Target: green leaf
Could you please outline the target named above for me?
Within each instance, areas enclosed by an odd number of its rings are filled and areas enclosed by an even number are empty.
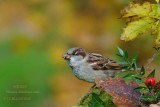
[[[134,90],[139,92],[147,89],[147,87],[140,86],[140,87],[135,88]]]
[[[122,78],[126,79],[125,78],[131,79],[136,76],[134,75],[136,74],[130,74],[132,73],[126,75]]]
[[[137,60],[137,56],[138,58],[137,54],[135,55],[134,56],[132,60],[131,64],[135,71],[137,71],[138,70],[136,62]]]
[[[149,28],[150,30],[152,26],[155,22],[155,20],[147,17],[145,17],[134,21],[132,21],[129,23],[128,24],[126,28],[125,27],[121,36],[121,40],[128,41],[133,40],[139,35],[144,33],[145,31],[146,33]]]
[[[150,92],[151,92],[151,91],[153,88],[151,84],[151,82],[149,82],[147,86]]]
[[[124,52],[121,48],[117,47],[118,49],[118,55],[122,57],[124,57],[125,56]]]
[[[126,62],[117,62],[118,64],[123,65],[128,65],[128,63]]]
[[[122,67],[124,68],[122,69],[129,70],[132,68],[128,65]]]
[[[156,98],[157,100],[160,96],[160,89],[156,90]]]
[[[141,96],[140,99],[146,102],[150,102],[154,101],[154,98],[152,96],[146,95],[145,96]]]
[[[144,66],[142,66],[140,71],[140,75],[144,75],[145,74],[145,70]]]
[[[134,77],[134,80],[139,83],[142,83],[144,81],[142,79],[138,77]]]
[[[128,53],[129,52],[125,51],[125,58],[128,59]]]
[[[137,54],[135,55],[134,56],[131,63],[132,64],[136,63],[138,56]]]
[[[105,107],[104,103],[99,97],[96,93],[92,93],[91,96],[92,94],[92,98],[89,104],[89,107]]]
[[[153,77],[154,79],[155,73],[155,69],[146,77]]]
[[[138,71],[137,65],[135,61],[133,64],[134,65],[132,65],[135,71]]]

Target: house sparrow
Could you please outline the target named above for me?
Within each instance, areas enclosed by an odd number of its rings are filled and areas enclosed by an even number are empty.
[[[118,64],[113,60],[108,58],[106,58],[99,54],[93,53],[89,53],[84,50],[84,49],[77,47],[76,47],[68,50],[63,56],[63,57],[67,62],[72,69],[73,74],[79,79],[82,80],[89,82],[94,83],[96,78],[100,78],[113,77],[118,73],[122,71],[122,66]]]

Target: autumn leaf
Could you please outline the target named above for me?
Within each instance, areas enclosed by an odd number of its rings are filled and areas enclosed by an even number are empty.
[[[157,32],[156,30],[157,37],[155,41],[154,49],[155,48],[156,49],[160,48],[160,24],[158,22]]]
[[[129,23],[128,24],[126,28],[125,27],[121,36],[121,40],[129,41],[135,39],[138,35],[142,34],[152,27],[152,24],[156,21],[153,19],[147,18],[143,18]]]
[[[126,23],[127,21],[127,25],[123,30],[123,31],[121,35],[121,40],[128,41],[134,40],[134,39],[143,34],[147,32],[147,31],[151,31],[152,32],[151,34],[157,35],[157,38],[155,40],[154,47],[155,49],[159,49],[160,47],[160,23],[159,25],[160,19],[160,13],[159,0],[156,0],[157,4],[152,4],[149,2],[145,2],[142,4],[130,2],[129,6],[125,7],[121,12],[121,18],[125,19]]]
[[[151,10],[149,14],[150,18],[152,18],[159,19],[160,21],[160,10],[159,5],[155,4],[151,4]]]
[[[105,78],[103,79],[97,79],[96,82],[97,87],[100,87],[110,95],[113,97],[113,101],[116,106],[121,107],[135,107],[139,106],[139,101],[140,93],[139,93],[133,90],[137,87],[138,87],[136,83],[134,82],[132,82],[128,84],[126,84],[124,80],[120,78],[115,79],[111,78]]]
[[[154,0],[158,3],[159,3],[159,0]]]
[[[139,5],[141,4],[131,2],[130,5],[125,8],[121,11],[122,17],[123,18],[131,17],[132,16],[136,16],[141,17],[148,16],[149,13],[151,9],[151,4],[148,2],[143,3],[145,4]]]

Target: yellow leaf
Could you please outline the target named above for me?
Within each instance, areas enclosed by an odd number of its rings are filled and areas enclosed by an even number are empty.
[[[159,49],[160,47],[160,22],[157,28],[157,37],[155,41],[155,46],[154,47],[155,49]]]
[[[144,17],[144,16],[148,16],[148,15],[151,10],[151,4],[148,2],[146,2],[141,5],[140,4],[131,2],[129,6],[125,8],[121,11],[122,17],[125,18],[133,16]]]
[[[159,0],[155,0],[158,4],[159,4]]]
[[[155,4],[152,4],[151,6],[151,10],[149,14],[150,17],[152,18],[159,19],[160,21],[160,9],[159,5]]]
[[[143,19],[136,20],[129,23],[128,24],[126,28],[125,27],[121,36],[121,40],[128,41],[135,39],[139,34],[143,34],[145,32],[149,29],[151,29],[152,26],[155,22],[155,20],[150,18],[141,18]]]
[[[138,36],[148,31],[148,30],[151,31],[152,34],[156,34],[157,36],[156,40],[155,41],[155,48],[158,49],[160,48],[160,16],[160,9],[159,0],[157,0],[155,1],[159,4],[152,4],[148,2],[144,2],[143,4],[135,3],[131,2],[129,6],[125,8],[121,11],[122,16],[128,24],[123,30],[123,33],[121,35],[121,40],[128,41],[133,40]]]
[[[160,47],[160,33],[158,33],[157,38],[155,41],[154,49],[155,47],[155,49],[159,49]]]

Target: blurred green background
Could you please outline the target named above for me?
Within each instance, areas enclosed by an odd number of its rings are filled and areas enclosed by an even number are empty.
[[[64,52],[70,48],[76,46],[84,48],[90,52],[97,52],[114,59],[119,59],[116,55],[117,50],[116,47],[119,46],[129,51],[130,55],[136,53],[140,56],[138,60],[139,64],[145,64],[148,58],[155,52],[152,48],[153,38],[146,34],[147,36],[140,37],[137,41],[126,43],[120,40],[120,35],[125,24],[123,20],[120,19],[120,10],[131,1],[125,0],[1,0],[0,3],[0,107],[69,107],[75,104],[82,95],[87,92],[92,84],[87,83],[79,80],[71,74],[71,70],[66,63],[61,57]],[[157,70],[159,69],[157,64],[159,61],[157,56],[155,62]]]

